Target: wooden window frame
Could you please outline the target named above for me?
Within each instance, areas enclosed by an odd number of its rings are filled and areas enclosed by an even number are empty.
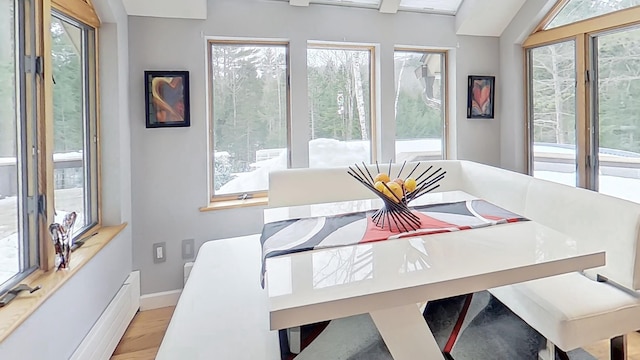
[[[371,134],[370,145],[371,163],[378,161],[378,143],[377,114],[376,110],[377,106],[377,95],[376,91],[377,85],[376,78],[376,46],[374,45],[354,43],[353,44],[340,42],[339,43],[315,41],[310,41],[307,45],[307,50],[312,49],[341,50],[361,50],[369,51],[370,57],[369,79],[370,85],[370,122]]]
[[[213,75],[212,52],[213,46],[218,45],[257,46],[266,46],[270,45],[279,46],[284,46],[286,49],[286,69],[285,74],[287,81],[285,96],[287,100],[286,115],[287,167],[291,166],[291,111],[290,80],[290,41],[243,39],[221,39],[211,38],[207,40],[207,72],[208,102],[209,122],[208,135],[209,149],[208,154],[209,158],[208,163],[210,205],[199,210],[204,211],[233,208],[257,205],[265,205],[268,201],[268,190],[218,195],[215,194],[213,155],[215,148],[214,138],[215,134],[214,128],[215,124],[213,100]]]
[[[442,158],[444,160],[450,159],[451,149],[450,151],[451,141],[449,131],[449,91],[448,68],[449,50],[443,50],[424,48],[395,47],[393,52],[408,52],[425,53],[440,54],[442,57],[442,72],[441,76],[443,83],[443,117],[444,115],[443,124],[443,130],[442,139],[443,143],[442,150],[443,151]]]
[[[48,234],[48,227],[51,221],[55,217],[54,174],[53,154],[54,150],[53,82],[52,49],[50,30],[53,10],[83,24],[93,30],[93,40],[88,42],[94,48],[87,50],[88,56],[86,60],[89,64],[88,69],[92,74],[85,80],[89,90],[86,97],[90,118],[86,120],[90,126],[95,126],[95,139],[89,139],[96,143],[94,157],[85,160],[91,168],[90,172],[96,176],[95,185],[87,189],[90,195],[97,204],[96,220],[93,225],[74,235],[80,237],[87,233],[94,233],[102,226],[100,152],[99,140],[100,136],[98,52],[98,38],[100,22],[92,4],[91,0],[42,0],[42,26],[39,30],[39,42],[44,65],[44,71],[40,83],[40,97],[38,125],[39,129],[38,139],[40,143],[40,153],[45,155],[40,157],[38,186],[40,194],[44,194],[46,198],[46,217],[40,217],[39,226],[39,240],[41,245],[40,256],[40,269],[44,271],[53,270],[55,262],[55,250]]]
[[[525,106],[525,140],[526,167],[529,174],[533,176],[533,125],[530,88],[529,69],[529,50],[569,40],[575,40],[576,58],[576,136],[577,186],[591,189],[595,188],[597,179],[590,175],[594,167],[593,161],[588,162],[587,157],[592,144],[591,131],[593,127],[592,118],[592,84],[587,78],[588,71],[593,71],[593,58],[591,54],[591,45],[593,37],[605,32],[636,26],[640,24],[640,6],[624,9],[550,29],[544,29],[570,0],[559,0],[553,7],[522,45],[524,54]]]

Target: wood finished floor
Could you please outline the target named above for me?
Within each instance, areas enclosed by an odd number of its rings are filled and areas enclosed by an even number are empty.
[[[154,359],[164,336],[175,307],[167,307],[148,311],[138,312],[129,326],[110,360],[150,360]]]
[[[117,347],[110,360],[154,360],[175,307],[167,307],[159,309],[146,311],[137,313]],[[640,333],[635,333],[628,334],[628,360],[640,360]],[[607,341],[602,341],[584,348],[589,352],[598,358],[598,360],[609,360],[609,349]]]

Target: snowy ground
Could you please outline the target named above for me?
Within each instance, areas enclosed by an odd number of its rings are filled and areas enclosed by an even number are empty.
[[[0,285],[19,272],[19,239],[17,231],[17,201],[16,197],[8,197],[0,201]],[[75,228],[82,228],[84,223],[83,214],[83,193],[82,188],[55,190],[56,197],[57,213],[56,220],[59,223],[66,212],[76,211],[78,215]]]
[[[351,141],[347,142],[330,139],[314,139],[309,142],[309,167],[314,168],[319,168],[347,166],[363,162],[370,163],[370,141]],[[279,156],[253,164],[254,171],[241,174],[221,187],[216,193],[221,195],[226,194],[249,192],[268,189],[268,176],[269,172],[286,168],[287,164],[286,149],[280,149]],[[441,153],[441,143],[439,139],[421,139],[417,140],[400,140],[395,143],[399,159],[420,154],[426,154]],[[388,163],[389,159],[382,161]]]

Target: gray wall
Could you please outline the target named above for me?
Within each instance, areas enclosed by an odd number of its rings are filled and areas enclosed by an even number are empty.
[[[308,131],[307,108],[306,47],[309,40],[343,41],[377,44],[378,67],[382,68],[378,92],[378,119],[393,119],[393,45],[421,46],[451,50],[450,67],[451,131],[458,136],[454,145],[458,157],[498,165],[500,161],[500,108],[496,109],[496,120],[466,120],[466,79],[469,74],[497,75],[499,68],[499,38],[456,37],[454,30],[454,17],[412,13],[382,14],[375,10],[325,6],[294,7],[285,2],[270,2],[254,0],[220,0],[209,3],[208,20],[190,20],[129,17],[129,52],[131,83],[131,100],[130,105],[132,149],[134,268],[141,270],[142,293],[146,294],[182,288],[181,240],[194,237],[198,246],[205,241],[261,232],[263,207],[201,212],[197,209],[208,204],[207,164],[206,41],[206,36],[274,38],[290,40],[291,59],[291,100],[293,124],[292,167],[307,166],[307,137]],[[143,70],[190,70],[191,92],[191,128],[145,129]],[[379,126],[381,133],[390,135],[382,138],[379,148],[383,159],[394,155],[394,121],[384,121]],[[153,265],[152,244],[156,242],[167,242],[167,262]]]
[[[500,163],[503,168],[526,173],[526,158],[525,149],[528,144],[525,135],[526,124],[524,115],[525,107],[524,89],[526,85],[523,71],[524,67],[524,54],[521,45],[554,4],[556,0],[527,0],[500,37],[500,74],[499,81],[500,97],[497,103],[502,114]]]
[[[103,224],[114,225],[126,222],[130,224],[100,252],[61,287],[0,345],[0,359],[42,359],[63,360],[69,358],[108,305],[132,270],[131,181],[128,105],[128,27],[127,16],[119,0],[95,1],[103,22],[99,40],[102,113],[101,111],[101,137],[103,205]]]

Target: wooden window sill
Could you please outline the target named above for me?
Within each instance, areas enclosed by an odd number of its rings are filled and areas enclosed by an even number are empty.
[[[125,228],[127,223],[116,226],[102,227],[97,230],[97,234],[88,239],[84,245],[72,253],[71,258],[70,269],[55,271],[54,270],[48,271],[38,270],[20,282],[29,285],[30,287],[41,286],[41,289],[33,293],[23,292],[18,295],[14,300],[4,307],[0,308],[0,343],[5,339],[16,329],[50,297],[54,293],[98,253],[103,248]]]
[[[201,213],[202,212],[226,209],[247,207],[252,206],[268,205],[268,197],[260,197],[256,198],[241,200],[231,200],[219,201],[211,202],[208,206],[200,208]]]

